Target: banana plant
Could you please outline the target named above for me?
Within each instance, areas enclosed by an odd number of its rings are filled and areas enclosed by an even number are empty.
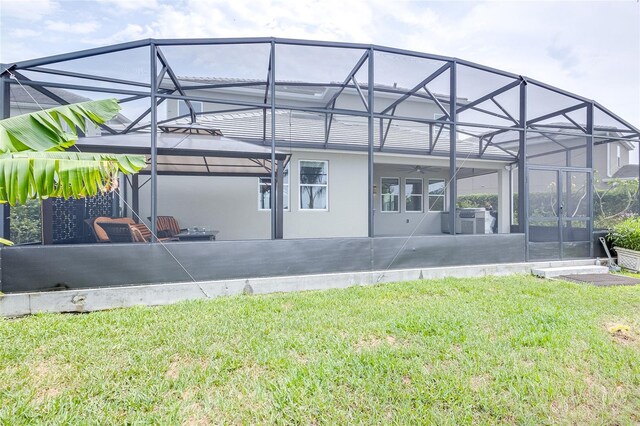
[[[88,121],[96,125],[103,124],[115,116],[121,108],[115,99],[108,99],[66,105],[0,120],[0,203],[8,203],[13,206],[17,203],[23,203],[28,199],[42,199],[50,197],[79,198],[90,196],[113,189],[113,184],[117,179],[118,173],[134,174],[146,166],[146,160],[143,155],[101,154],[64,151],[74,145],[78,138],[77,128],[86,133]]]

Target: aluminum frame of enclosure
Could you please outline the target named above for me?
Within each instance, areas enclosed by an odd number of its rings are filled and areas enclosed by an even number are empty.
[[[364,151],[368,157],[367,195],[368,199],[368,236],[374,237],[374,190],[373,167],[375,153],[396,153],[419,156],[449,157],[449,211],[455,210],[457,195],[456,172],[467,159],[497,160],[518,168],[518,194],[526,194],[525,186],[529,135],[536,134],[552,140],[565,136],[586,137],[586,169],[593,170],[593,145],[618,141],[640,143],[640,130],[594,101],[533,79],[461,59],[370,44],[315,41],[268,37],[263,38],[191,39],[147,39],[8,64],[1,64],[0,116],[6,117],[10,115],[9,84],[27,86],[63,104],[68,102],[54,93],[55,88],[117,95],[121,104],[148,99],[150,107],[133,119],[125,128],[118,130],[103,125],[103,131],[113,133],[148,132],[150,141],[151,224],[154,235],[157,212],[157,125],[178,120],[187,120],[192,123],[207,115],[257,112],[262,120],[262,137],[250,141],[270,146],[273,165],[278,146]],[[264,80],[242,80],[193,83],[175,73],[174,65],[164,50],[194,46],[241,46],[265,45],[269,51],[263,74]],[[362,53],[350,72],[340,82],[277,81],[278,60],[277,51],[280,46],[332,49]],[[137,49],[149,49],[149,81],[140,81],[72,70],[62,70],[50,66],[70,61],[89,60]],[[406,88],[377,84],[375,56],[380,54],[420,61],[429,61],[440,66],[422,76],[412,88]],[[323,134],[316,143],[280,140],[277,133],[277,114],[282,111],[308,113],[324,117]],[[337,90],[325,105],[287,103],[277,97],[278,88],[283,86],[302,88],[329,88]],[[336,131],[337,115],[366,120],[366,144],[332,143],[329,136]],[[424,148],[410,144],[390,146],[388,140],[393,122],[420,124],[429,129]],[[505,79],[505,83],[483,89],[471,98],[461,99],[460,75],[462,70],[497,79]],[[264,88],[264,96],[260,102],[237,98],[192,94],[192,91],[228,88]],[[443,114],[439,117],[404,115],[398,112],[409,98],[433,103]],[[532,88],[560,98],[567,103],[545,112],[532,113]],[[185,102],[189,113],[158,120],[158,106],[168,100]],[[345,89],[357,93],[365,109],[339,107],[336,102]],[[449,89],[447,95],[439,95],[427,86],[439,78],[446,78],[447,72]],[[277,201],[271,205],[271,239],[282,238],[278,233]],[[498,97],[517,92],[517,107],[509,109]],[[193,102],[216,104],[220,107],[214,111],[196,112]],[[527,212],[528,197],[520,196],[518,202],[519,212]],[[527,233],[526,214],[520,214],[519,232]],[[595,122],[595,113],[615,124],[608,127]],[[377,95],[392,97],[390,105],[377,102]],[[450,233],[456,234],[455,215],[450,215]],[[1,231],[7,236],[8,226],[6,208]],[[358,71],[366,69],[366,84],[358,80]],[[448,148],[442,149],[442,136],[449,131]],[[467,119],[460,116],[471,112],[485,118]],[[277,180],[279,173],[274,166],[271,172],[272,183]],[[509,134],[518,136],[504,142],[498,139]],[[587,114],[583,122],[570,114]],[[65,77],[74,82],[54,81],[55,77]],[[558,143],[568,154],[573,149]],[[377,145],[375,136],[376,126],[380,129]],[[592,207],[593,197],[590,190],[589,200]],[[548,122],[557,119],[563,123]]]

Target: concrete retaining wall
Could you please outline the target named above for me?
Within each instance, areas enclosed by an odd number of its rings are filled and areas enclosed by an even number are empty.
[[[164,305],[186,300],[205,299],[246,293],[251,294],[344,288],[352,286],[425,279],[434,279],[448,277],[476,277],[490,275],[529,274],[532,268],[584,265],[594,265],[594,260],[499,264],[376,271],[313,275],[243,279],[117,287],[95,288],[91,289],[7,294],[0,297],[0,316],[15,317],[43,312],[87,312],[141,305]]]

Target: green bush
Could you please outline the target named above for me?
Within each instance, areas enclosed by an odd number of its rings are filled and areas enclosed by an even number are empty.
[[[640,217],[634,216],[636,217],[630,217],[615,225],[613,227],[610,231],[608,238],[611,242],[613,246],[638,251],[640,251]]]
[[[41,202],[38,200],[27,200],[24,204],[11,207],[10,212],[10,239],[16,244],[36,243],[41,241]]]

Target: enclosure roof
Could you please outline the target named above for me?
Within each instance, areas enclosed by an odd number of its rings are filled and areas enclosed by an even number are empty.
[[[158,174],[171,175],[245,176],[256,176],[267,177],[271,176],[271,151],[269,147],[220,136],[167,133],[158,133],[157,137],[158,169]],[[136,133],[106,136],[79,138],[76,146],[83,152],[100,152],[150,155],[150,134]],[[289,154],[276,151],[275,156],[276,160],[288,162]],[[140,173],[149,173],[149,167]]]
[[[167,105],[167,117],[159,118],[158,124],[187,117],[190,123],[197,123],[206,114],[226,122],[219,126],[229,136],[260,143],[271,139],[271,125],[273,119],[276,144],[327,149],[366,149],[373,142],[375,150],[420,155],[452,155],[483,159],[513,160],[519,158],[519,149],[508,145],[526,132],[564,135],[570,133],[593,138],[595,144],[617,141],[628,143],[640,141],[640,130],[595,101],[528,77],[457,58],[370,44],[318,41],[267,37],[263,38],[147,39],[2,65],[4,82],[31,87],[45,96],[55,95],[54,88],[75,91],[92,98],[117,97],[129,122],[118,128],[108,124],[102,128],[112,134],[146,132],[151,126],[151,105]],[[599,129],[611,128],[610,134],[603,136]],[[195,101],[206,106],[196,108]]]

